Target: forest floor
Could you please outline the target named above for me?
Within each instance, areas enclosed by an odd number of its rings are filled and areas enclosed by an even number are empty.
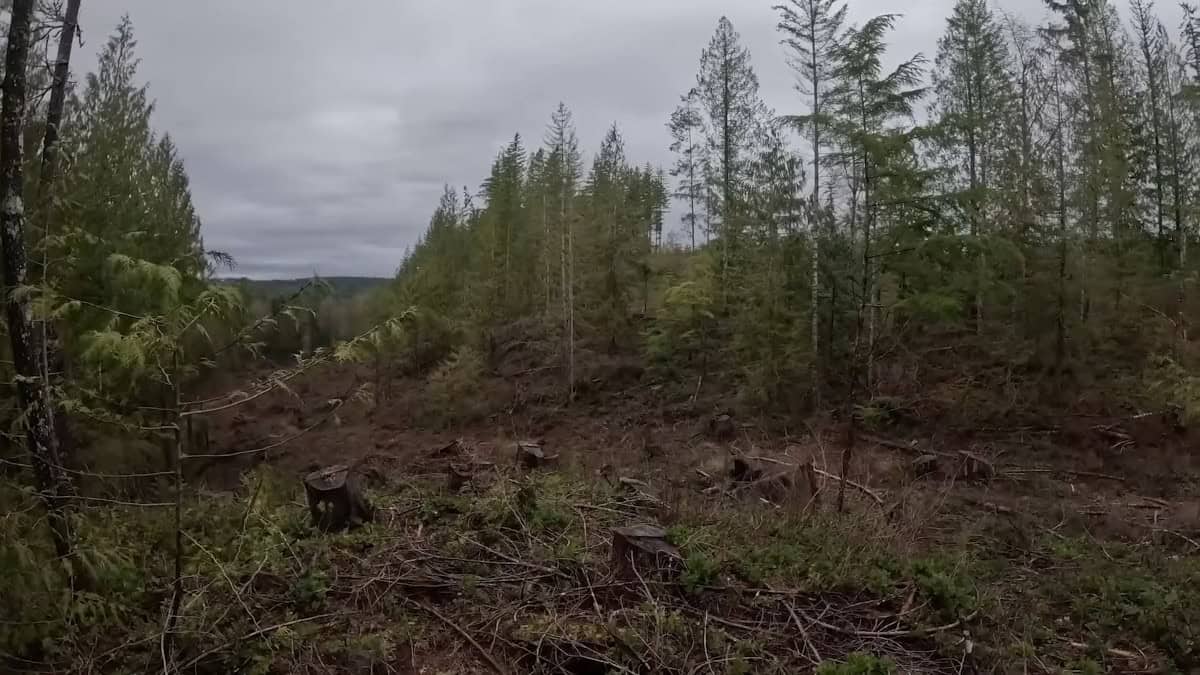
[[[264,458],[250,455],[208,465],[200,474],[210,493],[236,492],[243,472],[264,461],[276,475],[298,478],[314,468],[343,463],[354,466],[379,510],[373,525],[329,539],[317,576],[306,562],[303,580],[319,589],[320,604],[287,631],[302,630],[306,647],[270,651],[279,672],[455,673],[460,672],[674,673],[1093,672],[1200,672],[1200,436],[1156,412],[1119,415],[1074,412],[992,428],[905,422],[861,432],[851,459],[844,511],[837,508],[846,429],[832,420],[814,419],[798,428],[728,410],[719,393],[654,380],[629,363],[606,358],[585,373],[585,387],[572,407],[561,406],[556,374],[531,357],[512,359],[478,385],[470,421],[450,423],[428,404],[424,381],[399,378],[368,403],[349,402],[332,414],[328,405],[374,377],[370,369],[345,367],[302,376],[282,392],[254,401],[213,422],[209,444],[232,453],[293,439]],[[660,525],[679,559],[631,576],[611,556],[614,527]],[[517,442],[536,440],[548,459],[532,470],[519,465]]]

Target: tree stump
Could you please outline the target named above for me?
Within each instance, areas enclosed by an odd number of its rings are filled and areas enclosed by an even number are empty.
[[[726,441],[733,440],[737,434],[737,428],[736,424],[731,416],[727,414],[721,414],[713,417],[709,420],[707,429],[709,436],[717,440]]]
[[[447,487],[450,492],[455,493],[459,492],[463,487],[471,483],[474,477],[472,467],[454,463],[450,463],[447,468]]]
[[[313,525],[324,531],[340,531],[372,520],[374,511],[350,475],[350,468],[345,465],[336,465],[309,473],[303,481]]]
[[[544,451],[540,444],[530,441],[522,441],[517,443],[517,455],[519,463],[523,469],[532,469],[542,465],[547,459]]]
[[[611,563],[617,578],[627,581],[634,580],[639,577],[656,576],[663,570],[673,573],[679,569],[682,557],[677,549],[666,541],[667,534],[665,530],[659,527],[648,525],[637,525],[632,527],[614,528],[611,555]]]
[[[923,454],[912,461],[911,466],[913,474],[918,478],[931,477],[937,476],[939,471],[939,459],[936,455],[930,454]]]
[[[965,480],[969,480],[985,482],[990,482],[994,477],[996,473],[995,467],[988,459],[967,451],[960,451],[961,462],[959,468],[959,477]]]

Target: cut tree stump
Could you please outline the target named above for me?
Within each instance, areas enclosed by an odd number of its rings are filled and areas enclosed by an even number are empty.
[[[923,454],[912,461],[911,466],[914,476],[919,478],[935,476],[939,473],[939,457],[932,454]]]
[[[517,443],[517,453],[518,461],[523,468],[527,469],[531,469],[539,467],[545,462],[547,458],[543,449],[540,444],[532,441],[522,441]]]
[[[303,481],[313,525],[324,531],[340,531],[372,520],[374,511],[351,476],[350,466],[336,465],[309,473]]]
[[[614,572],[617,578],[628,581],[635,580],[640,577],[660,577],[664,571],[671,577],[681,568],[682,557],[677,549],[666,540],[667,532],[660,527],[649,525],[636,525],[631,527],[613,528],[611,559]]]
[[[731,416],[727,414],[721,414],[715,416],[709,420],[707,429],[709,436],[717,440],[726,441],[733,440],[737,434],[737,428],[736,424]]]
[[[474,474],[470,467],[460,465],[454,463],[450,463],[447,468],[447,488],[452,493],[457,493],[465,486],[472,482]]]
[[[995,477],[996,469],[990,460],[970,452],[966,451],[960,451],[961,461],[959,469],[959,477],[966,480],[972,480],[985,482],[989,482]]]

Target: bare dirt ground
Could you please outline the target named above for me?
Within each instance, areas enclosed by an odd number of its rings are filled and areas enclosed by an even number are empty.
[[[682,611],[756,630],[770,643],[775,633],[809,626],[796,652],[809,663],[861,650],[897,655],[901,672],[1085,672],[1094,665],[1108,672],[1168,672],[1200,667],[1195,608],[1180,607],[1161,565],[1194,564],[1200,548],[1200,433],[1180,426],[1167,412],[1056,415],[1007,427],[967,428],[940,423],[896,424],[859,433],[850,465],[849,516],[856,525],[841,535],[886,540],[902,559],[955,556],[971,559],[977,600],[946,616],[946,630],[896,628],[872,629],[866,618],[842,623],[813,614],[819,606],[859,617],[861,597],[828,600],[756,617],[716,596],[687,601]],[[771,521],[789,522],[833,512],[847,431],[839,422],[817,418],[797,427],[731,410],[718,395],[696,390],[696,384],[655,381],[633,365],[611,359],[591,369],[576,403],[562,407],[554,372],[517,359],[483,381],[478,394],[489,410],[471,420],[445,424],[428,406],[422,380],[398,378],[370,401],[348,400],[355,388],[374,379],[372,369],[346,367],[309,374],[290,384],[291,394],[274,393],[213,421],[209,444],[222,452],[238,453],[289,441],[275,450],[213,462],[198,471],[210,490],[235,490],[240,473],[262,461],[297,478],[319,465],[354,464],[372,486],[393,488],[415,478],[440,486],[454,463],[484,466],[502,476],[516,471],[515,442],[535,439],[553,459],[544,470],[584,485],[626,486],[650,500],[639,507],[602,505],[621,516],[593,522],[593,529],[646,520],[694,532],[739,512],[754,524],[746,545],[769,549],[781,535]],[[406,644],[408,664],[385,672],[494,671],[485,657],[501,647],[471,648],[470,630],[453,632],[440,641]],[[748,549],[724,545],[717,530],[703,551],[726,566],[704,583],[724,587],[756,581],[731,572]],[[737,481],[730,474],[738,457],[792,477],[782,492],[757,480]],[[903,617],[913,603],[914,592],[874,599],[880,617]],[[821,475],[819,498],[798,490],[793,467],[811,461]],[[1124,588],[1124,578],[1160,580],[1164,588]],[[733,432],[712,433],[712,419],[730,412]],[[588,584],[597,611],[614,605]],[[622,672],[562,665],[559,672]],[[584,539],[603,543],[607,533],[586,532]],[[658,672],[652,659],[643,658],[641,672]],[[410,519],[417,504],[394,513]],[[709,657],[699,672],[708,672],[718,660]],[[348,399],[332,413],[331,399]],[[447,662],[446,641],[457,645]],[[485,626],[482,614],[468,625]],[[734,672],[727,663],[712,672]],[[1104,578],[1089,586],[1076,580]]]

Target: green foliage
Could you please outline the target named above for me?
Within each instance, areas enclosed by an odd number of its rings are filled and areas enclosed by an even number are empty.
[[[304,610],[310,612],[319,611],[329,591],[329,580],[327,574],[319,570],[310,570],[296,580],[290,590],[291,601]]]
[[[1145,385],[1149,393],[1156,399],[1159,406],[1180,411],[1184,422],[1192,423],[1200,419],[1200,378],[1194,375],[1172,358],[1167,356],[1161,356],[1153,359],[1150,366],[1144,376]]]
[[[896,672],[895,665],[890,659],[877,657],[866,653],[856,652],[847,656],[845,661],[839,663],[823,662],[816,670],[817,675],[891,675]]]
[[[462,346],[455,350],[450,357],[430,374],[427,385],[431,413],[435,415],[444,423],[458,422],[467,420],[480,413],[478,407],[482,402],[479,396],[479,386],[485,372],[486,366],[483,356],[471,346]]]
[[[668,288],[661,311],[645,336],[647,357],[657,366],[669,372],[682,367],[690,366],[703,368],[715,334],[717,324],[712,286],[713,280],[710,266],[701,261],[689,270],[688,278]]]
[[[680,581],[688,591],[694,593],[706,587],[716,585],[719,577],[720,564],[703,553],[698,551],[693,551],[688,554],[685,561],[685,568],[680,577]]]
[[[974,590],[969,583],[969,579],[960,571],[943,561],[934,559],[915,560],[911,565],[910,574],[918,589],[924,597],[928,598],[936,609],[949,620],[956,620],[974,610],[976,606],[976,599]]]

